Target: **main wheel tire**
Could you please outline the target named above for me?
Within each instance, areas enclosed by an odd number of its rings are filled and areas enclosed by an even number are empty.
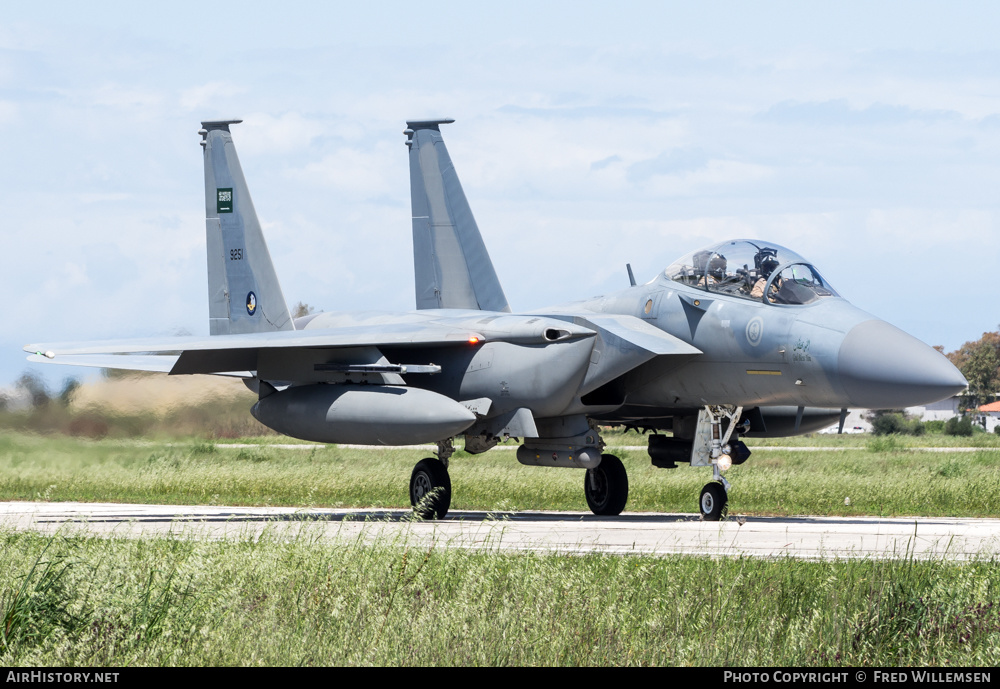
[[[708,484],[702,489],[699,501],[699,507],[703,521],[718,521],[724,518],[728,511],[728,497],[724,487],[719,483],[713,482]]]
[[[451,495],[451,483],[448,471],[442,462],[435,458],[425,458],[416,464],[411,475],[410,486],[409,490],[411,503],[415,514],[422,519],[444,519],[450,507]]]
[[[585,494],[588,505],[594,514],[605,516],[614,516],[620,514],[624,509],[627,501],[629,488],[627,473],[620,459],[616,456],[609,454],[603,454],[601,463],[595,469],[588,469],[585,478]]]

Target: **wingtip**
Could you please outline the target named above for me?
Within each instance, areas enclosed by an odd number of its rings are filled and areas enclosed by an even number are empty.
[[[24,352],[26,352],[34,356],[43,357],[46,359],[51,359],[55,358],[55,354],[53,351],[49,350],[43,345],[26,345],[22,348]]]

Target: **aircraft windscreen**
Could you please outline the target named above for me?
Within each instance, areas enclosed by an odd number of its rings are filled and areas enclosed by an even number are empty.
[[[807,304],[824,297],[839,296],[835,291],[804,258],[785,248],[775,244],[758,240],[732,240],[722,244],[694,252],[682,258],[666,269],[666,276],[672,280],[717,293],[776,304]]]

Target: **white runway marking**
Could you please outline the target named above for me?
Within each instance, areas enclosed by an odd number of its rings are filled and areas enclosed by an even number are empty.
[[[959,560],[1000,555],[1000,519],[832,517],[747,517],[745,521],[703,522],[688,514],[628,513],[616,518],[597,517],[585,512],[522,512],[507,514],[453,511],[445,521],[412,521],[408,510],[146,505],[96,503],[0,502],[0,528],[70,534],[223,538],[255,537],[266,531],[277,535],[305,530],[330,538],[379,539],[445,547],[584,553],[689,554],[718,556],[789,557],[816,559],[861,558],[939,558]]]

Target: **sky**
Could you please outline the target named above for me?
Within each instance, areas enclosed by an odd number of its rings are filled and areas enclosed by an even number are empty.
[[[543,2],[465,3],[430,0],[423,2],[171,2],[19,3],[5,7],[0,32],[0,286],[7,298],[0,338],[0,386],[30,369],[20,348],[26,343],[208,333],[202,154],[197,132],[203,119],[243,118],[232,133],[286,298],[324,310],[409,310],[414,306],[405,120],[453,117],[442,131],[509,301],[517,312],[626,288],[628,262],[642,283],[691,250],[737,237],[768,239],[806,256],[845,299],[929,343],[953,350],[1000,324],[992,276],[1000,258],[1000,50],[996,43],[1000,5],[988,3],[864,2]],[[53,386],[86,370],[38,366]]]

